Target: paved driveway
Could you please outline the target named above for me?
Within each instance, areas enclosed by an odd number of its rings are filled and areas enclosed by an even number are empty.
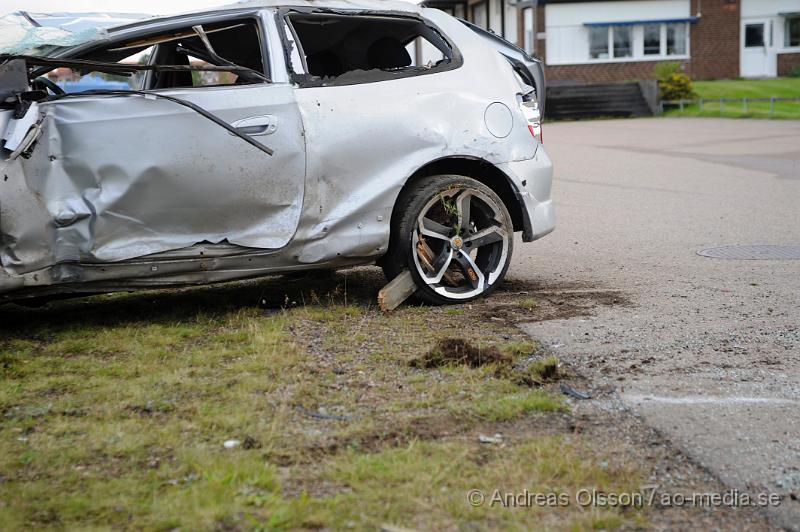
[[[714,119],[639,119],[549,124],[544,127],[545,144],[556,166],[555,196],[558,220],[556,232],[536,244],[518,247],[510,276],[549,282],[575,282],[625,291],[634,304],[628,307],[600,308],[595,316],[537,323],[525,326],[530,334],[555,346],[562,357],[586,374],[596,386],[612,385],[624,403],[732,488],[752,492],[785,494],[784,504],[770,512],[776,524],[800,530],[800,487],[800,260],[764,261],[722,260],[697,256],[697,250],[724,245],[776,244],[800,245],[800,122]]]

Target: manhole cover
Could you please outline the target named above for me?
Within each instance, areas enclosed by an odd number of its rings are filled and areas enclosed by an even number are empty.
[[[762,245],[752,245],[750,246],[728,246],[706,249],[698,251],[697,254],[701,256],[714,258],[736,260],[800,260],[800,246]]]

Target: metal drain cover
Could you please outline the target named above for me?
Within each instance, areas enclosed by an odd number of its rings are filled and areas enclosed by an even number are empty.
[[[697,252],[698,255],[713,258],[735,260],[800,260],[800,246],[774,245],[752,245],[748,246],[726,246],[701,250]]]

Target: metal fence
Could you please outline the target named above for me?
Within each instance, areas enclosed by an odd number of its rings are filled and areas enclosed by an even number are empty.
[[[682,112],[686,106],[698,104],[699,111],[703,112],[707,104],[712,103],[719,104],[718,112],[725,113],[725,103],[731,104],[736,103],[740,104],[743,113],[749,113],[750,104],[755,103],[764,103],[769,102],[769,115],[775,114],[775,102],[800,102],[800,97],[771,97],[769,98],[701,98],[697,99],[663,100],[659,102],[659,112],[663,114],[665,106],[678,107]]]

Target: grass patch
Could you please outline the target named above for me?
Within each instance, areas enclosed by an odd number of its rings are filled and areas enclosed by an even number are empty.
[[[510,342],[506,343],[501,346],[501,350],[515,360],[533,355],[539,348],[539,344],[531,340],[521,340],[523,341]]]
[[[484,397],[482,401],[475,401],[473,405],[473,411],[476,416],[485,420],[498,422],[511,420],[535,412],[564,412],[568,410],[561,398],[540,390],[527,390],[505,395],[492,395]]]
[[[559,377],[559,360],[554,356],[548,356],[543,358],[530,361],[519,371],[519,375],[522,381],[529,385],[542,385],[555,380]]]
[[[779,97],[792,97],[800,95],[800,77],[788,78],[782,78],[747,80],[743,79],[733,80],[695,81],[693,84],[696,92],[701,96],[707,98],[732,97],[742,98],[746,97],[761,98],[774,96]]]
[[[713,99],[726,98],[759,98],[782,97],[800,97],[800,78],[777,78],[760,80],[731,80],[697,81],[693,83],[695,91],[699,98]],[[702,112],[699,105],[686,105],[684,110],[669,108],[665,111],[664,116],[696,116],[746,118],[784,118],[795,119],[800,118],[800,101],[794,102],[774,102],[774,113],[770,113],[770,102],[748,102],[747,110],[742,103],[725,102],[722,106],[718,101],[705,102]]]
[[[546,528],[556,523],[563,529],[592,527],[595,523],[610,523],[616,518],[616,527],[630,519],[619,517],[617,512],[600,510],[581,515],[565,507],[562,511],[536,507],[509,509],[496,502],[504,493],[543,492],[560,492],[572,497],[582,485],[596,485],[608,490],[634,488],[639,473],[628,464],[605,469],[587,458],[579,444],[562,437],[541,437],[509,448],[489,449],[473,444],[416,442],[403,448],[391,449],[368,455],[352,452],[344,453],[325,467],[322,478],[347,490],[323,501],[316,511],[318,521],[332,524],[336,529],[354,526],[358,528],[375,529],[387,524],[418,529],[492,528]],[[486,497],[484,504],[473,508],[465,498],[470,490],[480,490]],[[375,513],[364,513],[364,507],[377,509]]]
[[[383,279],[368,271],[351,283],[341,274],[334,277],[269,280],[181,291],[115,295],[61,302],[36,310],[0,307],[0,520],[5,531],[38,528],[232,529],[375,528],[385,523],[428,529],[492,526],[528,528],[544,521],[581,528],[595,524],[637,525],[641,513],[618,508],[588,513],[574,506],[553,512],[470,507],[465,491],[475,488],[517,489],[556,486],[569,491],[582,483],[608,489],[638,481],[641,473],[574,435],[542,436],[543,428],[558,426],[569,411],[559,394],[520,382],[516,365],[537,350],[537,345],[511,324],[485,321],[481,302],[460,310],[407,306],[389,315],[378,312],[373,299]],[[454,331],[472,331],[468,348],[496,356],[489,364],[453,363],[415,368],[409,363],[428,354]],[[477,432],[496,433],[500,425],[509,442],[492,449],[477,442]],[[231,438],[243,443],[227,450],[222,444]],[[618,465],[601,469],[597,460]]]

